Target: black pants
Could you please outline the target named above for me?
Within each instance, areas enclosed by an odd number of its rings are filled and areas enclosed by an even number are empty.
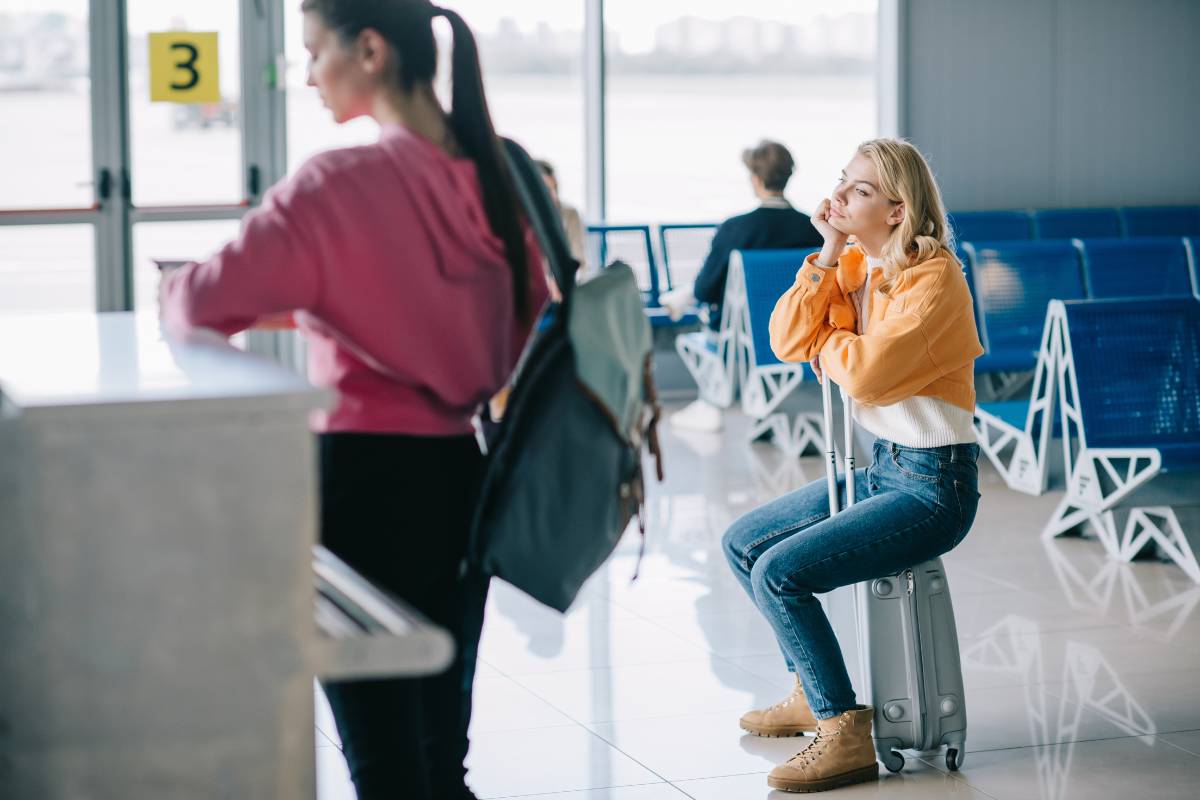
[[[396,595],[452,634],[456,643],[455,659],[446,672],[427,678],[330,682],[324,686],[336,721],[351,776],[360,800],[415,800],[474,797],[465,786],[465,761],[472,689],[488,579],[461,570],[484,462],[473,437],[420,437],[396,435],[337,433],[320,436],[321,543],[379,586]]]

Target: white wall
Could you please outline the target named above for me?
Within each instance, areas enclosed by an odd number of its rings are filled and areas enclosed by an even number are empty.
[[[1200,0],[899,0],[900,61],[897,82],[900,100],[898,129],[929,155],[951,209],[1200,203]]]

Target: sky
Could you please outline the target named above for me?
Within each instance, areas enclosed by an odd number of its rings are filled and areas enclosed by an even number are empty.
[[[605,0],[606,27],[619,36],[624,51],[633,52],[649,50],[653,45],[656,26],[686,16],[717,20],[738,16],[750,16],[795,24],[803,23],[821,15],[833,15],[876,10],[876,0],[766,0],[739,0],[735,3],[725,0]],[[482,31],[494,30],[502,16],[515,18],[522,27],[531,27],[542,21],[557,29],[582,29],[584,0],[466,0],[445,0],[445,5],[460,11],[468,23]]]
[[[628,52],[647,51],[653,46],[655,27],[686,15],[717,21],[740,15],[793,23],[803,23],[821,15],[832,15],[875,10],[876,0],[741,0],[735,3],[725,0],[605,0],[606,26],[619,37],[622,49]],[[443,4],[460,12],[470,25],[482,32],[494,31],[503,17],[515,18],[521,28],[530,29],[543,21],[555,29],[582,29],[585,0],[440,0]],[[237,15],[237,0],[127,0],[130,25],[136,30],[144,31],[168,26],[174,17],[189,18],[189,27],[196,29],[200,24],[230,30]],[[89,0],[0,0],[0,12],[61,11],[76,16],[85,15]],[[289,13],[298,13],[299,0],[281,0]]]

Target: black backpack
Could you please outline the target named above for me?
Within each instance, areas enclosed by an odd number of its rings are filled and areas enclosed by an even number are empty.
[[[635,513],[640,517],[644,497],[642,461],[644,445],[655,458],[657,477],[663,479],[656,427],[659,415],[650,370],[651,334],[634,274],[626,264],[614,263],[590,281],[576,286],[577,261],[571,257],[557,212],[530,157],[518,144],[503,140],[518,195],[562,295],[561,303],[548,307],[510,380],[511,391],[502,420],[488,428],[488,461],[467,555],[472,567],[505,580],[550,607],[565,612],[585,581],[609,556]]]

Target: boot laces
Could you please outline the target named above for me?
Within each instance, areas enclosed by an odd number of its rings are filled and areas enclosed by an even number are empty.
[[[814,763],[822,756],[830,742],[840,734],[845,726],[845,720],[840,720],[837,730],[823,730],[819,728],[811,742],[802,750],[789,759],[789,763],[798,762],[802,766],[807,766]]]
[[[788,707],[802,694],[802,690],[798,685],[788,697],[770,707],[768,710],[776,710]]]

